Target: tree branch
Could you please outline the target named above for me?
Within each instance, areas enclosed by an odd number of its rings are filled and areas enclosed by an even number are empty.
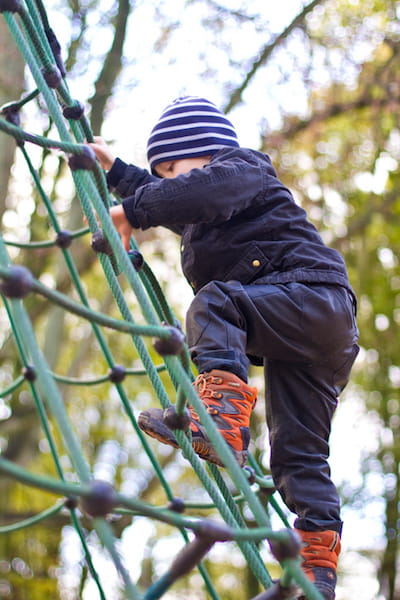
[[[261,51],[260,55],[253,63],[244,80],[241,85],[234,90],[231,94],[228,102],[224,109],[224,113],[229,113],[233,108],[241,102],[243,93],[257,72],[259,68],[265,64],[276,48],[282,44],[286,40],[293,30],[297,28],[303,23],[305,18],[317,5],[321,4],[326,0],[314,0],[304,8],[292,21],[272,42],[265,45]]]
[[[95,94],[89,101],[92,107],[91,114],[91,126],[95,134],[99,135],[104,118],[104,114],[106,103],[112,92],[113,87],[122,67],[122,54],[126,33],[128,18],[130,13],[131,7],[129,0],[119,0],[113,42],[104,62],[103,68],[95,85]]]
[[[301,132],[318,124],[343,114],[366,108],[381,110],[388,107],[392,109],[398,108],[400,101],[400,95],[393,97],[374,98],[366,89],[365,94],[353,101],[335,102],[318,112],[313,113],[309,119],[302,120],[298,119],[290,121],[287,127],[280,132],[264,136],[261,151],[265,151],[266,147],[278,147],[286,140],[294,137]]]
[[[391,56],[383,63],[371,71],[367,70],[367,75],[363,71],[359,78],[359,96],[349,101],[334,101],[330,104],[325,105],[323,110],[312,112],[309,118],[303,119],[296,117],[288,118],[285,126],[281,131],[263,136],[262,150],[268,147],[278,147],[282,142],[295,136],[305,130],[330,119],[349,112],[370,108],[379,111],[385,108],[392,112],[397,111],[400,101],[400,87],[397,83],[396,67],[400,50],[400,43],[385,38],[385,44],[389,46],[392,52]],[[328,89],[329,96],[334,98],[335,94]],[[376,94],[378,88],[380,93]]]

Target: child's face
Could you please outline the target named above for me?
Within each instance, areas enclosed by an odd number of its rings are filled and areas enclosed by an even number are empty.
[[[168,161],[160,163],[154,168],[158,175],[162,178],[174,178],[179,175],[188,173],[190,171],[195,168],[202,168],[210,162],[210,156],[206,156],[202,157],[188,158]]]

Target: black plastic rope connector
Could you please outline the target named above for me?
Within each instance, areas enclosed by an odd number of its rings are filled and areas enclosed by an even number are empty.
[[[196,533],[200,536],[216,542],[216,541],[221,542],[232,541],[234,537],[233,533],[230,527],[222,523],[219,523],[210,519],[203,519],[200,523]]]
[[[187,574],[199,563],[212,547],[214,543],[214,541],[201,536],[196,536],[194,540],[189,543],[178,553],[169,569],[168,578],[170,581],[174,581],[180,577]]]
[[[70,510],[75,510],[78,506],[79,502],[78,501],[78,497],[74,496],[71,496],[67,497],[64,503],[65,508],[69,509]]]
[[[1,112],[2,116],[6,119],[6,121],[18,127],[20,127],[20,112],[18,108],[14,105],[10,105],[2,108]]]
[[[244,474],[245,474],[248,480],[249,485],[253,485],[256,481],[256,475],[255,470],[251,467],[247,465],[244,467],[243,468]]]
[[[56,89],[60,85],[62,78],[60,71],[57,65],[53,64],[50,68],[41,67],[41,72],[47,85],[52,89]]]
[[[20,115],[20,110],[18,105],[14,103],[10,103],[10,104],[3,106],[0,113],[5,119],[8,122],[17,127],[20,127],[21,122]],[[24,140],[20,140],[16,139],[16,144],[20,147],[24,146]]]
[[[35,380],[37,376],[34,366],[30,365],[26,365],[22,370],[22,374],[27,381],[31,382],[35,381]]]
[[[126,370],[123,366],[115,364],[109,371],[108,376],[109,380],[113,383],[121,383],[124,379],[126,375]]]
[[[59,71],[62,78],[65,78],[66,74],[66,70],[61,54],[61,46],[54,32],[51,28],[49,28],[44,30],[47,38]]]
[[[186,407],[181,414],[178,414],[174,405],[172,405],[163,410],[163,422],[169,429],[174,430],[178,430],[187,431],[189,428],[191,420],[191,417],[188,409]]]
[[[0,13],[4,12],[19,13],[22,11],[22,2],[19,0],[0,0]]]
[[[286,559],[293,559],[299,557],[302,546],[302,541],[300,537],[296,531],[289,529],[285,530],[286,535],[286,539],[282,540],[269,540],[269,543],[272,553],[276,559],[280,563]]]
[[[182,514],[185,510],[185,501],[178,497],[174,497],[169,503],[167,507],[170,511],[180,514]]]
[[[103,230],[97,229],[99,230],[94,231],[92,235],[91,244],[91,248],[97,253],[103,253],[108,255],[112,255],[112,249],[110,244],[108,240],[104,235]]]
[[[0,283],[0,293],[9,298],[18,298],[20,299],[26,296],[33,289],[33,277],[29,269],[23,266],[12,266],[10,269],[9,275],[4,278]]]
[[[64,249],[69,247],[71,245],[72,241],[72,235],[69,231],[65,230],[60,230],[57,234],[55,242],[57,246]]]
[[[137,272],[140,271],[143,266],[144,262],[144,260],[143,256],[138,250],[132,249],[128,251],[128,255],[132,265]]]
[[[284,587],[282,586],[278,580],[274,585],[264,592],[261,593],[251,600],[286,600],[294,598],[297,590],[296,586]]]
[[[117,503],[116,493],[112,485],[105,481],[97,480],[93,480],[90,485],[90,489],[89,494],[81,497],[79,503],[82,510],[93,518],[104,517],[114,509]]]
[[[83,103],[77,100],[75,100],[73,104],[69,106],[64,106],[62,110],[63,116],[67,119],[74,120],[78,120],[83,116],[85,108],[84,107]]]
[[[81,170],[93,170],[95,166],[96,162],[96,156],[92,148],[86,145],[82,145],[80,154],[73,154],[68,158],[68,163],[72,171]]]
[[[177,355],[182,352],[184,343],[185,337],[183,333],[179,328],[163,323],[163,325],[170,333],[170,338],[158,338],[153,342],[153,346],[156,351],[162,356],[171,355]]]

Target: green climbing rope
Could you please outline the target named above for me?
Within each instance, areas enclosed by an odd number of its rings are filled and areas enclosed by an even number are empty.
[[[20,100],[15,100],[3,106],[0,115],[0,132],[15,139],[47,215],[55,237],[27,243],[4,239],[0,234],[0,289],[12,336],[22,368],[21,374],[0,391],[0,398],[8,396],[24,385],[28,386],[51,452],[56,474],[53,478],[36,475],[0,456],[0,473],[28,486],[43,490],[60,498],[51,507],[28,519],[0,528],[0,535],[31,527],[64,510],[68,512],[81,542],[88,568],[102,600],[107,600],[100,577],[93,563],[82,522],[82,514],[92,519],[93,527],[123,581],[125,597],[131,600],[154,600],[161,597],[181,577],[195,567],[200,570],[208,595],[215,600],[219,597],[202,561],[214,544],[235,541],[254,575],[266,591],[256,598],[288,598],[294,583],[301,587],[309,600],[321,600],[321,596],[306,578],[300,568],[299,543],[274,495],[272,481],[251,456],[249,469],[239,467],[193,388],[188,351],[176,319],[148,263],[138,269],[124,249],[109,217],[108,208],[112,204],[103,172],[85,142],[92,141],[93,137],[80,102],[71,98],[53,33],[50,29],[43,3],[39,1],[0,0],[0,11],[32,75],[36,88]],[[81,443],[73,428],[59,384],[81,386],[107,384],[113,385],[129,423],[150,463],[168,502],[168,507],[148,504],[120,493],[110,485],[95,479]],[[224,474],[214,465],[207,465],[197,457],[185,432],[176,430],[176,436],[184,456],[190,463],[201,487],[206,491],[210,501],[204,503],[182,502],[181,509],[194,511],[213,510],[219,519],[189,517],[173,509],[176,498],[157,457],[139,428],[125,387],[126,379],[144,375],[163,409],[174,405],[179,414],[188,401],[198,413],[226,467]],[[54,373],[46,361],[26,306],[31,294],[39,295],[51,305],[78,316],[89,325],[107,366],[108,373],[79,379]],[[141,590],[134,583],[119,554],[115,538],[107,518],[109,513],[137,515],[170,525],[181,533],[185,545],[165,573],[146,590]],[[66,154],[77,196],[88,226],[72,232],[63,230],[26,149],[27,143]],[[71,244],[88,235],[103,271],[104,287],[110,290],[121,318],[112,318],[92,308],[71,252]],[[71,281],[74,298],[43,284],[25,266],[12,264],[8,248],[28,248],[32,252],[47,248],[59,251]],[[19,112],[38,96],[45,103],[59,139],[52,139],[21,129],[18,118]],[[115,332],[140,360],[141,368],[128,368],[116,363],[108,344],[104,329]],[[273,584],[260,552],[260,544],[266,541],[283,570],[280,584]],[[121,273],[134,295],[141,317],[140,324],[135,321],[120,282]],[[163,340],[167,349],[155,366],[146,341],[150,338]],[[62,451],[69,456],[76,478],[73,483],[68,481],[60,458],[59,441],[55,439],[54,429],[62,442]],[[271,526],[269,511],[274,511],[282,523],[282,530],[275,532]],[[255,526],[248,528],[241,509],[243,503],[252,515]],[[167,375],[176,395],[173,399],[160,375],[161,371]],[[133,238],[132,251],[138,252]]]

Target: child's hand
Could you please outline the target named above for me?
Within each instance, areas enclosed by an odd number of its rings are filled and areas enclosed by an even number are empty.
[[[122,205],[117,205],[112,207],[111,206],[109,213],[115,227],[121,237],[121,240],[124,246],[125,250],[129,251],[130,247],[130,239],[132,231],[132,227],[126,217]]]
[[[99,137],[94,137],[94,142],[87,144],[92,148],[95,153],[98,160],[102,168],[107,171],[111,168],[114,162],[114,157],[110,151],[107,144],[103,138]]]

